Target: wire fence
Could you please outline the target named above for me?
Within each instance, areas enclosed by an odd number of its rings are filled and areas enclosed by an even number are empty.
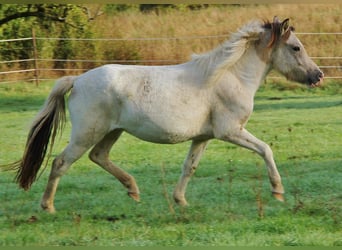
[[[89,43],[108,43],[114,48],[116,42],[143,42],[151,43],[157,41],[161,43],[176,42],[176,46],[182,47],[182,41],[204,39],[223,41],[229,37],[229,34],[218,35],[198,36],[164,37],[128,38],[67,38],[45,37],[36,37],[32,30],[32,37],[10,39],[0,40],[0,46],[2,50],[9,54],[24,50],[26,52],[24,56],[20,56],[20,59],[0,61],[0,83],[7,83],[23,81],[31,81],[37,84],[42,81],[48,81],[53,80],[65,74],[79,74],[97,66],[114,63],[123,64],[131,64],[164,65],[175,64],[185,62],[184,59],[135,59],[99,59],[94,55],[88,58],[44,58],[42,51],[47,47],[52,45],[53,42],[64,42],[71,41],[75,43]],[[325,78],[336,79],[342,79],[342,55],[328,55],[316,56],[311,57],[325,73]],[[295,33],[299,36],[308,36],[312,37],[321,36],[327,37],[332,36],[341,36],[342,32],[320,32],[316,33]],[[281,76],[276,74],[272,74],[267,78],[277,78]],[[39,42],[44,42],[44,47],[36,47]]]

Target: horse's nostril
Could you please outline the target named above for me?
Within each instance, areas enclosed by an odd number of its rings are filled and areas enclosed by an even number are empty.
[[[319,78],[323,78],[324,77],[324,73],[320,70],[317,69],[315,73],[316,73],[316,77]]]
[[[317,86],[323,81],[324,77],[324,73],[320,70],[319,69],[315,69],[311,74],[308,79],[309,84],[312,86]]]

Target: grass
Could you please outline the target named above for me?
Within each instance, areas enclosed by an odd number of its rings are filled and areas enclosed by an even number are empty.
[[[240,246],[341,246],[342,242],[341,141],[341,117],[342,105],[340,83],[329,82],[323,89],[306,89],[295,87],[288,83],[266,82],[257,94],[254,112],[247,127],[255,135],[271,145],[286,189],[286,203],[280,203],[272,198],[269,191],[269,184],[263,161],[256,155],[245,149],[214,140],[209,145],[187,190],[187,196],[190,206],[185,208],[178,207],[171,199],[173,189],[179,177],[181,165],[189,147],[189,143],[174,145],[158,145],[144,142],[124,133],[111,152],[112,160],[135,176],[141,191],[141,203],[135,203],[126,195],[126,191],[118,181],[88,160],[87,156],[82,157],[61,180],[55,202],[57,213],[53,215],[43,213],[38,205],[47,180],[47,170],[28,192],[20,191],[13,182],[14,173],[0,171],[0,246],[71,246],[75,245],[98,246],[197,246],[221,245]],[[46,83],[36,87],[30,84],[0,84],[0,128],[1,132],[0,149],[0,165],[14,161],[21,156],[30,122],[43,103],[53,83]],[[54,151],[56,155],[67,144],[70,128],[70,123],[66,128]]]

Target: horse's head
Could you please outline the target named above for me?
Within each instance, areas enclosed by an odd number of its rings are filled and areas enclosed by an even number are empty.
[[[307,53],[303,45],[294,33],[294,28],[289,25],[289,19],[286,19],[281,23],[276,16],[272,22],[265,22],[264,26],[265,32],[264,38],[268,40],[264,42],[270,53],[268,53],[271,66],[290,80],[296,81],[302,83],[307,84],[312,87],[318,86],[323,80],[324,74],[310,58]]]

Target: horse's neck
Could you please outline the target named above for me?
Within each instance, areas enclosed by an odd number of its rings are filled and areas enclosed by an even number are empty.
[[[231,73],[233,73],[240,82],[241,84],[255,93],[259,88],[261,83],[270,69],[270,66],[260,58],[254,47],[250,47],[231,69]]]
[[[185,67],[189,67],[188,72],[193,81],[197,82],[201,85],[203,84],[207,86],[215,86],[219,79],[226,74],[234,74],[241,84],[242,84],[255,93],[259,87],[261,82],[268,72],[270,67],[263,61],[256,51],[254,46],[252,44],[249,48],[238,50],[227,60],[227,53],[221,51],[223,47],[215,49],[213,52],[198,57],[182,65]]]

